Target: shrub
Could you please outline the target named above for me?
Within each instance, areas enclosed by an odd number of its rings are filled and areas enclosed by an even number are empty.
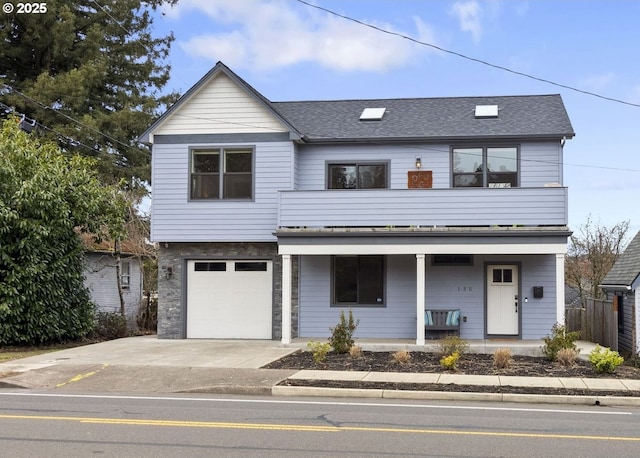
[[[454,353],[458,353],[459,357],[467,353],[469,348],[467,341],[455,335],[450,335],[442,339],[439,343],[440,354],[445,356],[447,355],[451,355]]]
[[[626,362],[627,364],[632,367],[640,368],[640,356],[639,354],[635,354],[631,356],[626,360]]]
[[[543,337],[544,344],[541,348],[542,352],[547,359],[551,361],[555,361],[557,353],[561,349],[571,349],[579,353],[579,350],[574,342],[580,337],[580,332],[569,332],[566,327],[558,323],[557,323],[551,328],[552,336],[547,335],[544,339]]]
[[[411,355],[409,351],[405,350],[400,350],[392,354],[393,361],[401,365],[409,363],[411,360]]]
[[[455,370],[457,367],[457,363],[460,357],[460,353],[456,352],[453,353],[447,356],[443,356],[440,360],[440,365],[444,368],[448,370]]]
[[[313,359],[316,364],[323,363],[326,359],[327,355],[331,349],[331,344],[324,342],[309,341],[307,347],[311,350]]]
[[[362,357],[362,348],[357,345],[353,345],[349,350],[349,353],[352,359],[353,357],[354,359]]]
[[[494,351],[493,356],[493,360],[494,366],[498,369],[505,369],[511,366],[512,361],[511,354],[511,350],[507,348],[501,348]]]
[[[603,348],[597,345],[589,355],[589,359],[597,373],[614,373],[615,369],[624,362],[624,358],[620,356],[618,352],[610,350],[609,348]]]
[[[578,351],[570,348],[561,348],[556,355],[556,359],[562,366],[570,367],[574,365],[576,360],[579,353]]]
[[[353,334],[358,325],[359,321],[354,321],[352,311],[349,309],[349,316],[348,320],[345,318],[344,311],[341,311],[340,316],[340,323],[331,329],[332,334],[329,340],[331,345],[336,353],[340,354],[349,352],[350,348],[354,345]]]
[[[95,337],[102,339],[111,340],[128,336],[127,319],[126,317],[117,312],[112,312],[96,311],[96,325],[93,332]]]

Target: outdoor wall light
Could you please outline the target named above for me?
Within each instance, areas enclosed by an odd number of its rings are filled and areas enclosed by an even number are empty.
[[[415,167],[418,169],[420,169],[422,165],[421,158],[422,157],[417,156],[415,162]]]
[[[164,275],[166,279],[168,279],[172,276],[173,272],[173,266],[169,265],[170,266],[162,266],[162,270],[164,271]]]

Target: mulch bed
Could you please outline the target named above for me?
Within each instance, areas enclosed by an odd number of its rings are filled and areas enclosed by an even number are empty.
[[[401,372],[426,373],[448,373],[440,364],[440,354],[425,352],[411,352],[410,362],[402,364],[395,361],[392,352],[379,352],[363,351],[361,357],[353,358],[348,354],[329,353],[323,363],[314,363],[311,352],[299,351],[275,361],[263,367],[269,369],[297,369],[350,371]],[[466,354],[460,359],[454,372],[458,374],[543,377],[568,377],[640,379],[640,368],[627,365],[623,365],[617,368],[614,374],[598,374],[588,361],[578,360],[573,366],[569,367],[537,357],[521,356],[513,356],[510,368],[498,369],[494,366],[492,355],[476,354]],[[403,383],[336,381],[299,380],[285,380],[280,384],[290,386],[307,386],[341,388],[464,392],[540,394],[598,396],[640,396],[640,392],[619,392],[615,391],[498,386],[473,386],[449,384],[425,384]]]

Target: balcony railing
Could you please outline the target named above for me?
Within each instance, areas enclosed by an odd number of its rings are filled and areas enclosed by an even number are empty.
[[[301,227],[317,228],[328,227],[422,227],[445,226],[509,226],[513,225],[534,226],[549,226],[568,225],[567,209],[568,189],[563,187],[539,187],[533,188],[464,188],[442,189],[404,189],[281,191],[279,195],[278,226],[282,228]]]

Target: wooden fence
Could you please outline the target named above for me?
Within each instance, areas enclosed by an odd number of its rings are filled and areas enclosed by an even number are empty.
[[[565,309],[565,319],[567,330],[572,331],[580,331],[581,335],[580,339],[597,343],[604,347],[608,347],[616,351],[618,350],[618,322],[617,311],[612,302],[587,298],[584,302],[582,307],[570,308]]]

